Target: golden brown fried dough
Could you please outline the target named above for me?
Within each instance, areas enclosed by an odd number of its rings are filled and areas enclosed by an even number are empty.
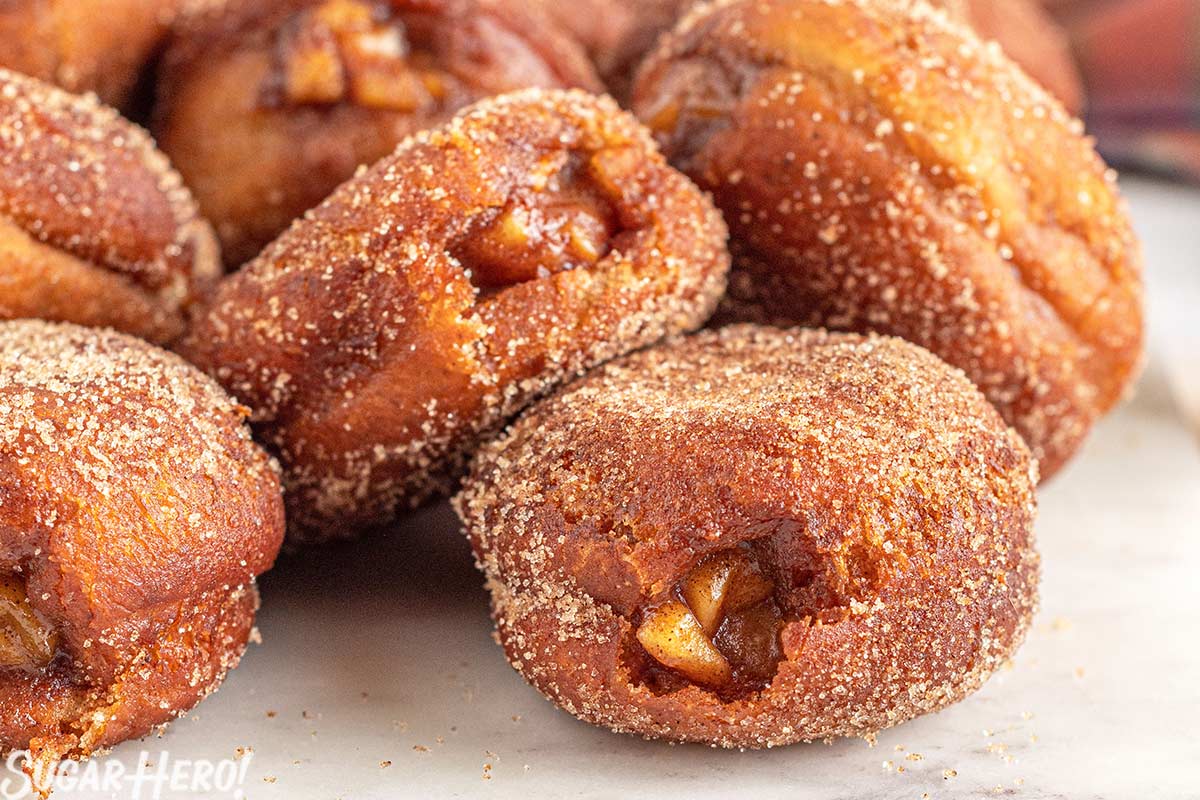
[[[160,44],[171,22],[183,4],[183,0],[4,0],[0,5],[0,67],[5,67],[60,86],[72,92],[96,92],[104,102],[117,107],[125,107],[142,71]]]
[[[623,732],[731,747],[761,747],[836,736],[866,735],[958,701],[981,685],[1021,643],[1035,606],[1039,561],[1033,546],[1035,464],[1023,443],[964,376],[921,349],[897,339],[735,326],[651,348],[609,364],[524,412],[502,438],[482,447],[456,504],[488,579],[500,641],[514,667],[551,700],[582,719]]]
[[[533,399],[600,362],[705,322],[724,289],[728,264],[724,225],[709,202],[690,181],[666,164],[644,129],[610,100],[576,92],[529,90],[478,103],[443,127],[407,140],[395,153],[344,185],[220,288],[180,349],[253,408],[259,432],[276,449],[285,467],[290,528],[300,538],[346,536],[358,526],[388,520],[397,510],[448,489],[477,442]]]
[[[966,372],[1031,446],[1045,476],[1052,474],[1077,450],[1094,421],[1120,401],[1136,372],[1142,345],[1140,251],[1114,180],[1075,120],[999,52],[920,0],[731,0],[693,11],[641,70],[635,98],[635,111],[655,129],[669,159],[714,194],[732,229],[736,267],[723,317],[895,334],[920,344]]]
[[[215,237],[207,223],[198,217],[194,200],[147,134],[92,98],[73,95],[30,78],[0,69],[0,320],[29,317],[113,327],[159,343],[171,340],[183,331],[185,309],[220,275],[220,264]]]
[[[176,357],[126,335],[38,321],[0,322],[0,531],[0,749],[29,749],[42,765],[141,736],[192,706],[215,687],[237,662],[250,634],[257,603],[254,577],[270,567],[280,547],[284,524],[277,468],[251,440],[243,409],[205,376]]]
[[[461,107],[485,97],[528,86],[599,88],[599,83],[581,48],[544,18],[506,0],[235,0],[223,7],[184,17],[164,60],[156,132],[164,150],[173,158],[221,237],[229,266],[244,263],[305,211],[316,205],[360,166],[386,156],[405,136],[443,122]]]

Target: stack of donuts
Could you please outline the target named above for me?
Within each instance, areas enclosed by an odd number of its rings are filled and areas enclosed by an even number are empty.
[[[499,640],[515,670],[568,713],[620,732],[733,747],[759,747],[873,732],[961,700],[1015,653],[1037,608],[1036,489],[1078,453],[1091,427],[1130,391],[1143,346],[1139,250],[1114,178],[1071,113],[1083,101],[1056,30],[1035,5],[918,0],[589,0],[584,7],[547,0],[17,0],[0,7],[0,728],[0,747],[31,750],[30,769],[43,770],[161,726],[216,687],[252,637],[258,577],[285,546],[320,559],[319,543],[385,527],[423,503],[451,496],[491,590]]]

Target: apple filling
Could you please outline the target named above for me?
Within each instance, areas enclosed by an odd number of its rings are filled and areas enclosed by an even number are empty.
[[[757,568],[748,551],[741,548],[705,558],[675,587],[671,597],[643,610],[635,637],[652,660],[647,682],[669,690],[673,682],[667,677],[655,673],[664,669],[690,682],[726,694],[750,693],[769,683],[782,656],[779,640],[782,618],[774,597],[774,584]]]
[[[460,242],[455,254],[471,274],[472,282],[481,289],[496,289],[546,277],[565,271],[593,266],[609,253],[617,225],[616,214],[601,188],[583,173],[589,172],[590,160],[586,156],[574,154],[565,167],[549,178],[541,190],[521,193]]]
[[[0,668],[18,669],[31,672],[42,669],[54,658],[58,645],[57,633],[30,604],[27,598],[24,581],[17,575],[10,574],[0,578]]]
[[[414,50],[403,21],[393,15],[387,4],[362,0],[327,0],[296,15],[281,32],[278,45],[279,80],[282,97],[292,104],[333,104],[348,100],[367,107],[402,112],[426,112],[441,106],[451,90],[452,79],[444,71],[437,69],[431,54]]]

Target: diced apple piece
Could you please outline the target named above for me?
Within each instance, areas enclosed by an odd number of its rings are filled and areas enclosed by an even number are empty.
[[[351,69],[352,96],[362,106],[406,113],[411,113],[434,105],[435,101],[420,78],[405,67],[401,61],[394,64],[365,64]]]
[[[335,31],[361,30],[371,27],[373,12],[369,4],[358,0],[328,0],[313,10],[314,16],[321,23]]]
[[[301,29],[284,46],[284,92],[289,101],[297,103],[334,103],[343,99],[347,87],[344,67],[336,42],[327,30]]]
[[[638,640],[650,655],[663,665],[676,671],[695,683],[711,686],[723,686],[731,680],[732,674],[729,663],[708,638],[696,617],[682,602],[670,600],[647,611],[643,622],[637,632]]]
[[[430,69],[419,71],[418,75],[421,82],[428,94],[436,101],[444,101],[449,93],[449,85],[445,74],[435,70]]]
[[[747,559],[740,561],[731,579],[729,589],[725,601],[725,613],[727,614],[751,607],[769,598],[774,590],[774,584],[753,566]]]
[[[682,583],[681,590],[684,599],[701,625],[706,635],[710,637],[716,633],[724,617],[724,608],[731,581],[735,573],[736,560],[727,553],[704,559]]]
[[[767,599],[773,592],[773,583],[765,578],[752,564],[747,554],[740,549],[708,557],[695,567],[681,585],[682,595],[710,638],[715,634],[727,614],[752,606]]]
[[[42,621],[27,600],[23,582],[11,575],[0,578],[0,667],[25,669],[31,671],[41,668],[51,660],[57,647],[57,636]]]
[[[557,224],[563,233],[565,251],[572,257],[568,259],[577,266],[594,264],[600,260],[608,250],[612,232],[607,223],[584,202],[573,203],[568,202],[547,208],[547,217],[552,225]]]

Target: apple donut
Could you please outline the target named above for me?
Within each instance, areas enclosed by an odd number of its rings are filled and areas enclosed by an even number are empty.
[[[501,438],[481,448],[456,503],[492,592],[499,638],[514,668],[552,701],[585,721],[644,736],[733,747],[760,747],[871,733],[956,702],[978,688],[1019,646],[1035,609],[1039,562],[1033,543],[1035,465],[1025,445],[963,375],[916,346],[891,338],[734,326],[657,346],[611,363],[527,410]]]
[[[966,372],[1031,446],[1045,478],[1058,470],[1079,447],[1093,423],[1122,399],[1138,371],[1143,337],[1141,254],[1116,183],[1075,119],[1001,53],[921,0],[720,0],[694,10],[642,67],[635,91],[634,111],[654,130],[669,160],[712,193],[730,225],[735,266],[721,319],[788,324],[897,335],[925,347]]]
[[[216,688],[238,660],[251,634],[257,603],[255,577],[271,566],[282,542],[284,523],[277,468],[251,438],[244,410],[208,378],[176,357],[131,336],[27,319],[0,323],[0,540],[0,750],[29,749],[42,774],[62,757],[79,757],[145,733],[180,714]]]
[[[224,280],[179,349],[254,409],[255,427],[284,463],[290,529],[299,540],[347,535],[364,525],[387,522],[399,511],[450,489],[473,448],[533,399],[608,359],[704,323],[724,290],[728,263],[725,227],[715,209],[690,181],[666,164],[643,127],[609,100],[581,92],[533,89],[474,104],[444,127],[420,134],[343,186],[240,271]]]

